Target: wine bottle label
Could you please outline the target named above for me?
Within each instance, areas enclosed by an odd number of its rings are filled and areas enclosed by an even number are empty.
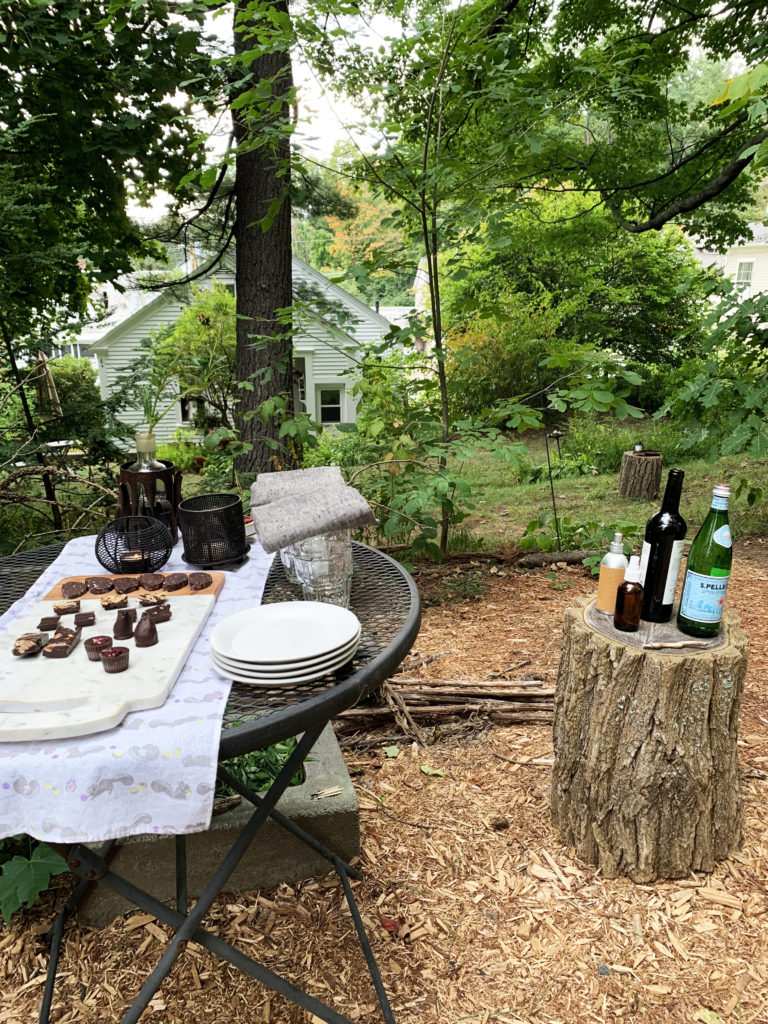
[[[713,535],[714,542],[723,547],[730,548],[732,545],[732,539],[728,523],[718,528]]]
[[[649,561],[651,549],[651,545],[648,541],[644,541],[642,547],[640,562],[640,582],[644,587],[646,582],[646,577]]]
[[[716,577],[702,575],[688,570],[686,574],[685,583],[680,605],[680,615],[695,622],[708,623],[720,622],[729,579],[728,575]]]
[[[684,540],[678,540],[673,543],[665,586],[662,601],[663,605],[670,605],[674,602],[674,598],[684,547]]]

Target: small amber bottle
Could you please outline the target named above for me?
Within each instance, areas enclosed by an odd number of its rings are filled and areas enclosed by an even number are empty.
[[[640,582],[640,562],[638,556],[633,555],[625,572],[624,581],[619,585],[616,596],[616,602],[613,622],[616,629],[627,632],[632,632],[638,630],[642,607],[644,590]]]

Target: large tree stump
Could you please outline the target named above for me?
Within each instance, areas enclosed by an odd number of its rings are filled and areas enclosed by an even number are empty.
[[[659,451],[623,452],[618,490],[619,496],[650,500],[658,496],[662,472],[662,455]]]
[[[612,617],[594,610],[594,602],[581,598],[566,611],[554,708],[554,764],[551,791],[552,821],[582,860],[598,866],[605,877],[629,876],[635,882],[684,877],[692,871],[713,871],[715,864],[737,850],[741,841],[741,802],[737,749],[738,716],[747,662],[748,641],[735,612],[726,611],[720,635],[703,650],[643,651],[643,642],[685,639],[672,624],[641,623],[642,632],[626,634],[613,630]]]

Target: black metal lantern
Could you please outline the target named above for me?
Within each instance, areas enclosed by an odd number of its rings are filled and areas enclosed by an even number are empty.
[[[115,519],[102,528],[96,539],[95,551],[98,562],[111,574],[136,574],[156,571],[163,567],[169,559],[173,546],[173,540],[170,529],[159,520],[148,516],[128,516]]]
[[[241,500],[239,496],[227,493],[215,493],[195,496],[181,501],[178,507],[178,520],[184,546],[182,557],[185,562],[205,568],[241,562],[247,557],[248,548]]]

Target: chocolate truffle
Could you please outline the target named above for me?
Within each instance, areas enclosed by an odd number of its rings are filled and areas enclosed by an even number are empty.
[[[172,617],[171,605],[165,603],[148,608],[144,614],[155,623],[169,621]]]
[[[134,639],[137,648],[143,648],[153,646],[158,643],[158,634],[154,621],[145,613],[139,620],[134,631]]]
[[[95,622],[95,611],[83,611],[75,614],[74,621],[75,626],[79,626],[80,627],[93,625]]]
[[[100,655],[103,668],[108,673],[118,673],[124,671],[128,668],[129,658],[129,648],[118,646],[103,649]]]
[[[62,584],[61,590],[62,596],[66,599],[73,599],[81,597],[88,592],[88,588],[84,581],[70,581]]]
[[[45,631],[54,631],[57,627],[59,623],[59,615],[52,615],[50,616],[43,616],[38,624],[38,630]]]
[[[90,660],[95,662],[100,661],[102,650],[112,647],[112,637],[101,635],[87,639],[84,644],[87,656]]]
[[[160,590],[164,585],[165,579],[163,575],[159,573],[144,573],[139,578],[140,586],[146,590],[153,591]]]
[[[139,604],[146,607],[159,605],[165,603],[167,599],[167,593],[160,591],[152,593],[147,593],[139,594],[138,597]]]
[[[113,580],[113,584],[115,591],[119,594],[127,594],[136,591],[139,587],[139,578],[134,576],[125,576],[123,577],[118,577]]]
[[[115,639],[126,640],[134,635],[133,625],[128,609],[118,611],[116,620],[113,629],[113,635]]]
[[[48,641],[49,637],[48,633],[33,632],[20,635],[14,643],[12,650],[13,655],[19,657],[24,657],[38,654],[43,648]]]
[[[108,594],[101,598],[102,607],[108,610],[113,610],[127,607],[128,597],[119,593]]]
[[[73,614],[80,611],[80,600],[66,600],[59,602],[53,604],[53,611],[59,615],[64,615]]]
[[[211,575],[205,572],[191,572],[188,577],[189,583],[189,588],[194,591],[199,591],[208,588],[213,582]]]
[[[88,577],[85,581],[90,593],[99,596],[109,592],[113,589],[113,582],[109,577],[103,576],[97,576],[93,577]]]
[[[186,586],[188,582],[188,578],[186,573],[177,572],[179,573],[170,573],[165,575],[165,589],[172,592],[179,590]]]

